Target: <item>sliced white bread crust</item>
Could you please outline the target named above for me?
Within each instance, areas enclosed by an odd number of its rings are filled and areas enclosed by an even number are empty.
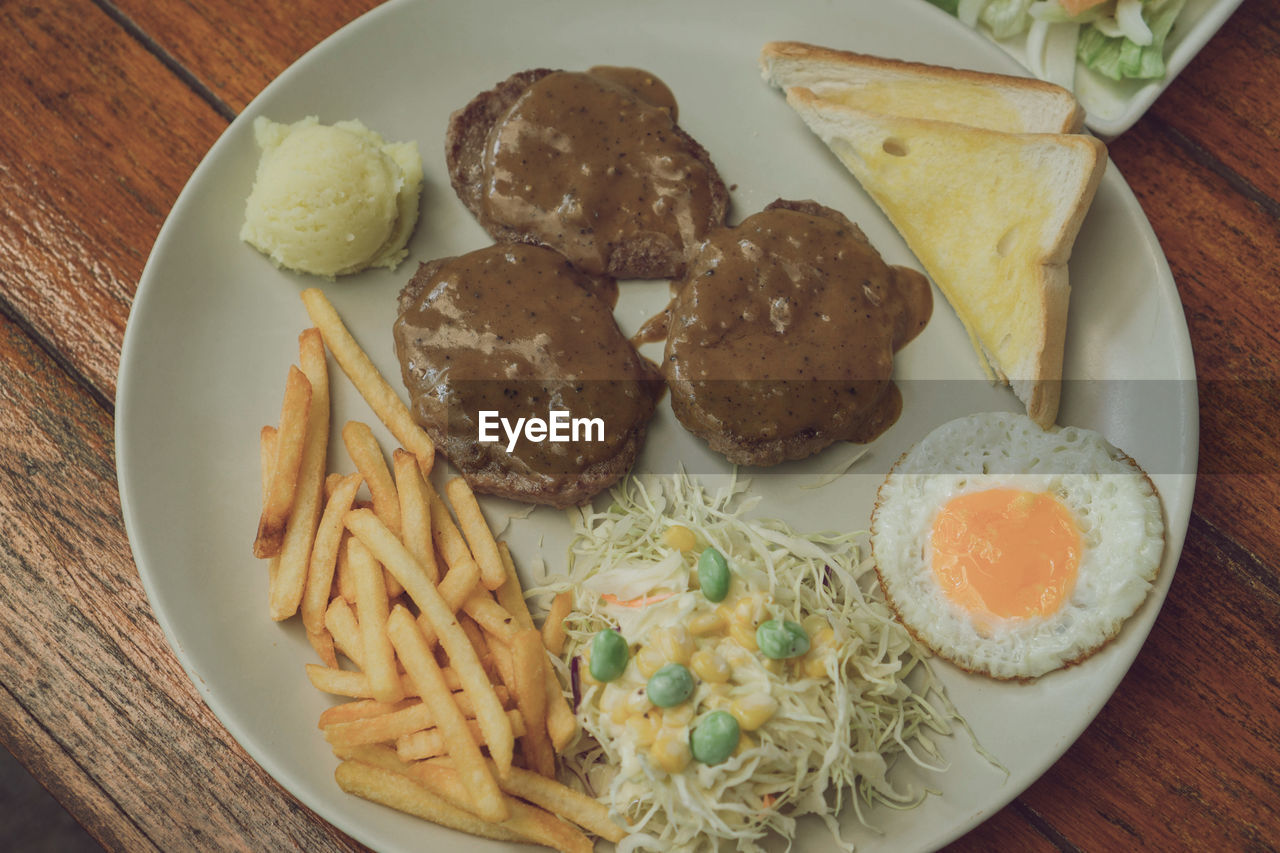
[[[764,80],[779,88],[803,87],[828,100],[869,111],[918,118],[940,119],[1010,132],[1074,133],[1082,129],[1085,115],[1074,95],[1067,89],[1035,79],[922,64],[831,49],[798,42],[779,41],[765,44],[759,59]]]
[[[1106,167],[1106,147],[1092,136],[1069,134],[1012,134],[954,123],[874,113],[825,100],[804,88],[787,89],[788,102],[849,170],[889,218],[960,317],[978,353],[995,377],[1009,384],[1026,406],[1028,415],[1044,428],[1055,423],[1059,403],[1069,292],[1067,262],[1080,227]]]

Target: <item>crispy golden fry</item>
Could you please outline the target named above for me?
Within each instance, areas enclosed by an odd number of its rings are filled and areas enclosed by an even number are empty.
[[[476,588],[463,604],[462,610],[488,634],[506,643],[510,643],[518,631],[514,617],[492,598],[492,594],[482,588]]]
[[[505,582],[506,576],[495,539],[472,490],[463,478],[457,477],[446,482],[445,491],[457,517],[459,526],[480,569],[482,583],[490,590],[496,589]]]
[[[553,667],[549,662],[544,666],[547,698],[548,727],[555,750],[560,753],[572,741],[578,730],[577,720],[565,697]],[[526,603],[515,566],[505,542],[499,542],[499,551],[509,580],[495,592],[520,626],[526,629],[535,627]]]
[[[337,650],[362,669],[364,668],[363,642],[357,617],[345,599],[339,596],[331,601],[325,613],[325,626],[334,640]]]
[[[439,575],[432,538],[429,500],[415,457],[402,448],[396,448],[393,454],[393,466],[396,488],[400,502],[401,524],[401,537],[406,547],[422,564],[433,583],[438,581]]]
[[[500,641],[496,641],[489,646],[495,665],[502,682],[514,694],[516,682],[514,672],[514,664],[510,646]]]
[[[335,770],[335,779],[343,791],[440,825],[482,837],[508,842],[519,842],[525,838],[495,823],[489,822],[469,812],[452,805],[426,789],[422,785],[406,775],[359,761],[345,761]]]
[[[542,775],[553,778],[556,772],[555,755],[547,727],[547,697],[544,671],[546,651],[540,634],[535,628],[517,633],[510,647],[515,681],[513,688],[516,704],[524,719],[526,730],[522,745],[527,765]]]
[[[503,563],[506,581],[493,592],[497,600],[515,619],[519,628],[526,629],[534,627],[534,623],[523,594],[522,586],[508,548],[505,542],[498,542],[499,557]]]
[[[336,668],[338,664],[334,641],[328,630],[322,630],[318,632],[307,632],[308,641],[314,650],[326,666]]]
[[[442,597],[454,612],[459,611],[472,593],[481,587],[478,566],[473,560],[468,560],[454,567],[449,568],[439,585],[439,591]]]
[[[313,322],[319,328],[328,347],[339,365],[379,418],[401,445],[413,453],[418,460],[424,477],[429,474],[433,464],[435,448],[431,439],[414,420],[407,407],[348,331],[335,309],[321,290],[311,287],[301,292],[302,299]]]
[[[312,684],[320,691],[334,695],[355,699],[372,699],[372,692],[367,675],[362,672],[334,669],[316,664],[305,664],[305,671]],[[450,691],[456,692],[462,689],[462,684],[455,671],[450,667],[444,667],[441,672]],[[417,688],[412,681],[402,673],[401,682],[406,697],[418,697]],[[510,694],[503,686],[495,686],[494,692],[500,704],[505,707],[510,701]]]
[[[468,574],[480,575],[480,568],[462,534],[455,523],[444,501],[431,487],[429,483],[424,483],[430,505],[433,541],[450,572],[464,567]]]
[[[431,728],[400,736],[396,741],[397,755],[404,760],[411,760],[443,756],[449,753],[449,743],[440,728]],[[507,717],[517,737],[523,737],[527,732],[522,715],[517,710],[506,711]],[[473,737],[479,745],[484,745],[483,736],[476,719],[468,718],[466,722]]]
[[[430,622],[440,643],[468,693],[476,705],[478,718],[491,754],[500,769],[510,768],[515,746],[509,723],[484,669],[455,616],[428,578],[424,569],[404,546],[370,510],[353,510],[346,515],[346,525],[401,583],[419,610]],[[423,637],[415,625],[416,636]]]
[[[332,706],[321,713],[317,726],[322,730],[332,726],[385,715],[419,703],[417,698],[408,698],[395,703],[384,703],[371,699],[357,699]]]
[[[312,386],[307,432],[298,477],[298,485],[286,529],[280,556],[280,564],[269,593],[269,613],[277,622],[289,618],[298,611],[304,591],[311,550],[319,519],[329,437],[330,397],[327,366],[323,344],[317,329],[307,329],[299,338],[301,368]]]
[[[394,742],[397,738],[435,727],[435,721],[427,704],[419,700],[398,706],[386,705],[395,709],[379,715],[369,715],[353,720],[333,722],[323,728],[326,739],[333,747],[349,747],[370,744]],[[474,718],[474,707],[464,692],[454,692],[453,698],[463,716],[469,719]]]
[[[311,386],[305,374],[297,367],[291,365],[288,372],[279,425],[276,434],[271,480],[266,492],[253,549],[254,556],[265,558],[279,554],[282,547],[286,526],[298,486],[298,476],[306,437],[312,392]]]
[[[387,634],[387,622],[390,606],[381,568],[373,556],[357,537],[349,540],[349,555],[356,586],[356,611],[359,623],[364,659],[364,669],[369,679],[374,698],[384,702],[395,702],[405,697],[401,685],[394,650]]]
[[[507,779],[500,779],[500,784],[507,793],[524,799],[582,827],[606,840],[616,843],[626,836],[627,830],[610,818],[608,808],[596,800],[555,780],[521,768],[513,768]]]
[[[261,467],[263,500],[265,504],[269,494],[273,477],[276,450],[278,442],[278,431],[275,426],[263,426],[260,432],[260,463]]]
[[[437,663],[413,618],[403,606],[397,605],[387,622],[387,632],[408,675],[417,686],[424,703],[428,706],[437,728],[445,738],[449,750],[478,814],[487,820],[502,821],[509,817],[510,811],[494,777],[480,752],[480,748],[445,683]],[[447,646],[453,666],[460,670],[464,665]],[[444,625],[436,625],[442,637],[450,632]],[[450,620],[465,644],[466,639],[450,615]],[[480,698],[473,693],[471,697],[480,711]],[[503,715],[503,722],[509,732],[511,726]]]
[[[562,654],[567,637],[564,625],[564,621],[572,609],[572,594],[566,591],[558,594],[554,597],[543,625],[542,635],[545,648],[553,654],[558,656]]]
[[[401,532],[401,518],[399,498],[394,480],[388,467],[381,447],[369,426],[359,421],[348,421],[342,429],[342,438],[348,454],[368,486],[375,512],[398,537]]]
[[[302,620],[307,632],[317,632],[325,629],[325,614],[329,603],[338,556],[344,530],[343,517],[351,507],[363,478],[358,472],[339,478],[326,502],[313,543],[303,600],[301,606]]]
[[[563,853],[590,853],[594,845],[585,835],[545,810],[511,797],[506,797],[511,816],[503,825],[532,841]],[[409,769],[410,776],[428,789],[452,804],[461,808],[468,808],[467,792],[455,767],[429,762],[420,762]]]
[[[337,563],[335,568],[334,589],[338,595],[351,605],[355,603],[355,588],[347,556],[348,552],[347,541],[350,537],[350,533],[345,527],[344,523],[343,531],[337,553]]]

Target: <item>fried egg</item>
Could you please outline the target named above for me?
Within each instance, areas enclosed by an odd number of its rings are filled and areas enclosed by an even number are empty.
[[[941,425],[901,458],[880,487],[871,526],[871,546],[882,588],[901,621],[926,647],[963,668],[1002,679],[1029,678],[1081,661],[1105,645],[1144,601],[1156,577],[1164,549],[1164,524],[1159,496],[1149,478],[1136,463],[1094,431],[1072,427],[1043,430],[1023,414],[989,413],[966,417]]]

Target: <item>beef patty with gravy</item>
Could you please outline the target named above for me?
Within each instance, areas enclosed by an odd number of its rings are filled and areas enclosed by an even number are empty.
[[[736,227],[715,230],[700,246],[670,308],[663,371],[671,391],[673,410],[683,425],[735,464],[764,466],[806,457],[839,440],[868,442],[890,426],[901,412],[901,394],[891,380],[894,353],[924,329],[933,308],[928,280],[912,269],[886,265],[858,227],[839,212],[814,203],[778,201]]]
[[[557,253],[543,247],[516,243],[495,245],[457,257],[423,263],[401,293],[393,337],[414,416],[475,491],[561,508],[583,503],[621,478],[635,461],[663,386],[655,366],[640,356],[618,328],[611,312],[614,282],[582,274]],[[547,419],[557,409],[575,419],[601,418],[603,430],[580,430],[578,440],[536,442],[522,436],[508,452],[508,436],[495,424],[498,441],[480,442],[480,412],[490,410],[514,425],[518,417]]]
[[[723,224],[730,196],[706,150],[676,124],[676,106],[669,89],[653,75],[636,69],[598,67],[584,73],[541,69],[519,72],[452,114],[446,137],[447,165],[456,194],[495,240],[538,243],[555,248],[586,273],[622,278],[670,278],[683,273],[688,251],[712,228]]]

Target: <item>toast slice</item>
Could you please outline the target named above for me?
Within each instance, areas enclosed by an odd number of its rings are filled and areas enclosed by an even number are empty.
[[[781,89],[802,87],[827,100],[864,110],[908,117],[944,120],[1015,133],[1076,133],[1083,128],[1085,113],[1069,90],[1036,79],[950,68],[872,56],[782,40],[764,45],[759,59],[764,80]]]
[[[1094,137],[1077,134],[1014,134],[950,122],[875,113],[823,99],[805,88],[789,88],[786,100],[858,180],[891,221],[961,319],[990,376],[1010,385],[1026,406],[1028,415],[1044,428],[1055,423],[1059,403],[1069,290],[1067,265],[1075,239],[1106,167],[1106,147]]]

